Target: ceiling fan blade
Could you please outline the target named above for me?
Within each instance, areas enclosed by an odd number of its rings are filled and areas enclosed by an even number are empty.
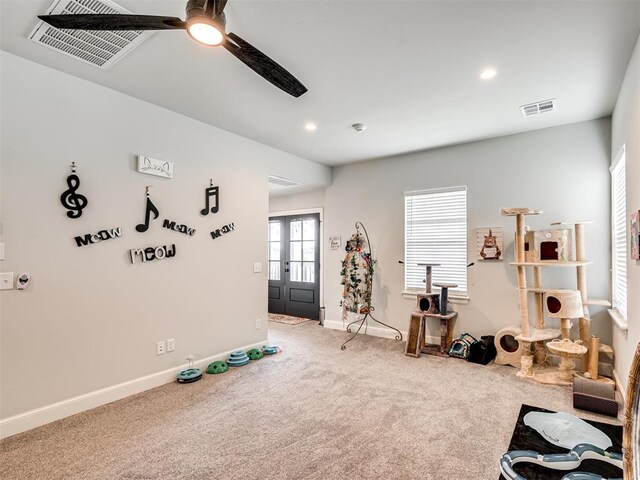
[[[214,11],[215,15],[220,15],[222,14],[227,3],[227,0],[215,0],[215,6]]]
[[[228,33],[223,46],[237,58],[265,79],[277,87],[296,98],[307,92],[307,88],[290,73],[281,66],[254,47],[235,34],[233,33]]]
[[[62,15],[41,15],[37,17],[54,27],[62,29],[93,30],[110,30],[114,31],[123,30],[155,30],[184,29],[187,23],[176,17],[141,15],[113,14],[64,14]]]

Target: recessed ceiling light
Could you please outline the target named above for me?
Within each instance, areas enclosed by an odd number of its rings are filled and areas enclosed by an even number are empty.
[[[305,129],[308,131],[313,131],[317,130],[317,126],[315,123],[311,122],[307,122],[305,125]]]
[[[497,74],[497,70],[493,68],[486,68],[481,72],[480,77],[481,79],[486,80],[494,78]]]

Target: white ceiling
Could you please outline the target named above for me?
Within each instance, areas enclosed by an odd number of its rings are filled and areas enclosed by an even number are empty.
[[[1,49],[142,99],[293,154],[329,165],[335,165],[592,119],[611,114],[624,71],[640,30],[640,0],[564,1],[485,1],[229,0],[227,8],[227,31],[235,32],[288,69],[308,87],[309,92],[295,100],[263,80],[222,48],[205,48],[193,42],[184,31],[157,32],[108,71],[102,71],[31,42],[26,38],[36,24],[36,14],[45,13],[52,0],[0,0]],[[115,0],[133,13],[184,16],[185,0]],[[524,119],[517,108],[523,104],[557,97],[559,111]],[[479,72],[488,65],[498,69],[498,76],[490,81],[480,81]],[[319,129],[311,134],[303,129],[306,121],[316,121]],[[361,134],[353,131],[350,124],[364,122],[369,128]]]

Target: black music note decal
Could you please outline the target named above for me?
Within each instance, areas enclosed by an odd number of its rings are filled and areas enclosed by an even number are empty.
[[[216,187],[211,186],[211,187],[205,189],[205,200],[206,204],[205,208],[200,211],[201,215],[208,215],[209,211],[212,213],[217,213],[219,209],[219,186],[214,186]],[[215,197],[213,207],[210,208],[210,199],[212,196]]]
[[[79,177],[75,173],[75,170],[73,170],[74,173],[68,176],[66,181],[69,188],[61,195],[60,200],[63,206],[68,209],[67,216],[70,218],[79,218],[82,214],[82,210],[88,205],[88,201],[86,197],[80,194],[76,193],[80,183]]]
[[[158,210],[152,202],[150,198],[147,196],[146,208],[145,215],[145,221],[143,224],[139,224],[135,227],[138,232],[142,233],[148,230],[150,221],[150,213],[153,212],[155,216],[154,215],[154,220],[158,218],[159,214]]]

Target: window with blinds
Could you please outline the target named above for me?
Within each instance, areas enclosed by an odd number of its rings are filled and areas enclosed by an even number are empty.
[[[433,268],[433,282],[458,284],[456,288],[450,290],[452,294],[466,295],[467,291],[467,191],[466,186],[405,193],[405,290],[425,290],[425,267],[417,264],[424,263],[433,263],[441,265]]]
[[[612,215],[612,264],[613,268],[612,283],[613,307],[625,321],[627,317],[627,228],[626,193],[625,150],[623,146],[611,169]]]

